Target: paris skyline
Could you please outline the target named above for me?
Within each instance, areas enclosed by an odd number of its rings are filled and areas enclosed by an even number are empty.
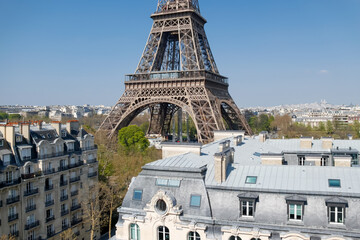
[[[360,9],[360,1],[352,0],[283,1],[240,1],[230,0],[225,4],[214,0],[200,1],[201,14],[209,21],[205,26],[212,51],[221,74],[228,77],[230,81],[230,93],[239,107],[264,106],[310,102],[326,99],[331,103],[336,104],[360,103],[360,97],[358,93],[360,70],[360,17],[358,13]],[[2,84],[0,98],[0,104],[48,105],[61,104],[96,104],[113,105],[124,91],[124,75],[133,73],[137,66],[153,22],[149,17],[155,10],[157,1],[82,1],[39,1],[33,2],[0,0],[0,80]]]

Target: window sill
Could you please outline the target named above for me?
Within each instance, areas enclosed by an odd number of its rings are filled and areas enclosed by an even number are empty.
[[[238,218],[238,221],[255,222],[255,220],[253,216],[242,216]]]
[[[303,220],[288,220],[287,223],[287,225],[302,226],[304,226],[304,224]]]
[[[344,223],[328,223],[328,228],[337,229],[346,229],[346,227]]]

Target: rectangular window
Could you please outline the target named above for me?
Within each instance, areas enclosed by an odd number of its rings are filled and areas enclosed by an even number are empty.
[[[331,206],[330,208],[329,206],[329,222],[332,223],[344,223],[344,208],[342,207]]]
[[[193,207],[200,207],[201,203],[201,195],[191,195],[190,206]]]
[[[142,195],[143,191],[141,190],[134,190],[133,196],[133,200],[141,201],[142,199]]]
[[[254,216],[254,201],[241,201],[241,215],[244,216]]]
[[[5,154],[7,155],[3,155],[4,166],[8,166],[10,163],[11,159],[11,155],[9,154]]]
[[[257,177],[255,176],[247,176],[246,181],[245,183],[248,184],[256,184],[257,180]]]
[[[322,157],[321,160],[321,166],[327,166],[328,164],[328,157]]]
[[[157,180],[156,178],[156,185],[159,186],[176,187],[180,187],[180,182],[181,182],[180,180],[170,179],[162,179],[158,178]]]
[[[167,186],[168,184],[168,179],[156,179],[156,185],[161,186]]]
[[[302,220],[302,213],[303,205],[299,204],[289,204],[289,219],[292,220]]]
[[[335,187],[339,188],[341,187],[341,183],[340,179],[330,179],[328,180],[329,184],[329,187]]]
[[[305,156],[298,156],[298,165],[303,166],[305,165]]]

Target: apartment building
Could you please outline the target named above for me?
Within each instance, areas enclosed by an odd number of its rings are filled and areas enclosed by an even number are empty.
[[[62,232],[71,229],[78,239],[89,239],[90,233],[90,226],[86,219],[83,202],[90,196],[89,191],[98,183],[98,175],[97,148],[94,144],[94,137],[81,128],[78,121],[68,121],[65,126],[58,122],[47,124],[40,122],[8,123],[0,125],[0,235],[11,235],[22,240],[59,239]],[[99,231],[96,236],[99,237]]]
[[[360,168],[350,162],[358,162],[360,140],[306,139],[267,139],[265,132],[256,137],[245,136],[239,132],[237,137],[233,132],[226,138],[203,146],[173,145],[166,144],[163,149],[165,158],[145,165],[139,175],[132,182],[121,206],[118,210],[119,214],[116,235],[112,240],[266,240],[353,240],[360,239],[360,223],[359,219],[360,207]],[[280,161],[270,161],[271,154],[281,155]],[[327,161],[321,159],[326,155]],[[227,134],[222,132],[223,138]]]

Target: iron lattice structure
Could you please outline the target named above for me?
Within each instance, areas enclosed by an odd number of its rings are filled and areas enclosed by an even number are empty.
[[[199,142],[207,143],[213,140],[213,131],[229,129],[234,130],[244,130],[252,136],[252,131],[244,117],[229,94],[227,78],[220,75],[209,45],[204,28],[206,21],[200,14],[198,0],[159,0],[156,12],[151,17],[154,21],[146,46],[135,73],[126,77],[124,93],[100,127],[100,130],[107,131],[110,137],[115,135],[119,129],[129,124],[136,116],[147,108],[150,108],[151,117],[148,133],[164,135],[170,131],[171,122],[176,112],[180,109],[187,112],[195,123],[197,129]]]

